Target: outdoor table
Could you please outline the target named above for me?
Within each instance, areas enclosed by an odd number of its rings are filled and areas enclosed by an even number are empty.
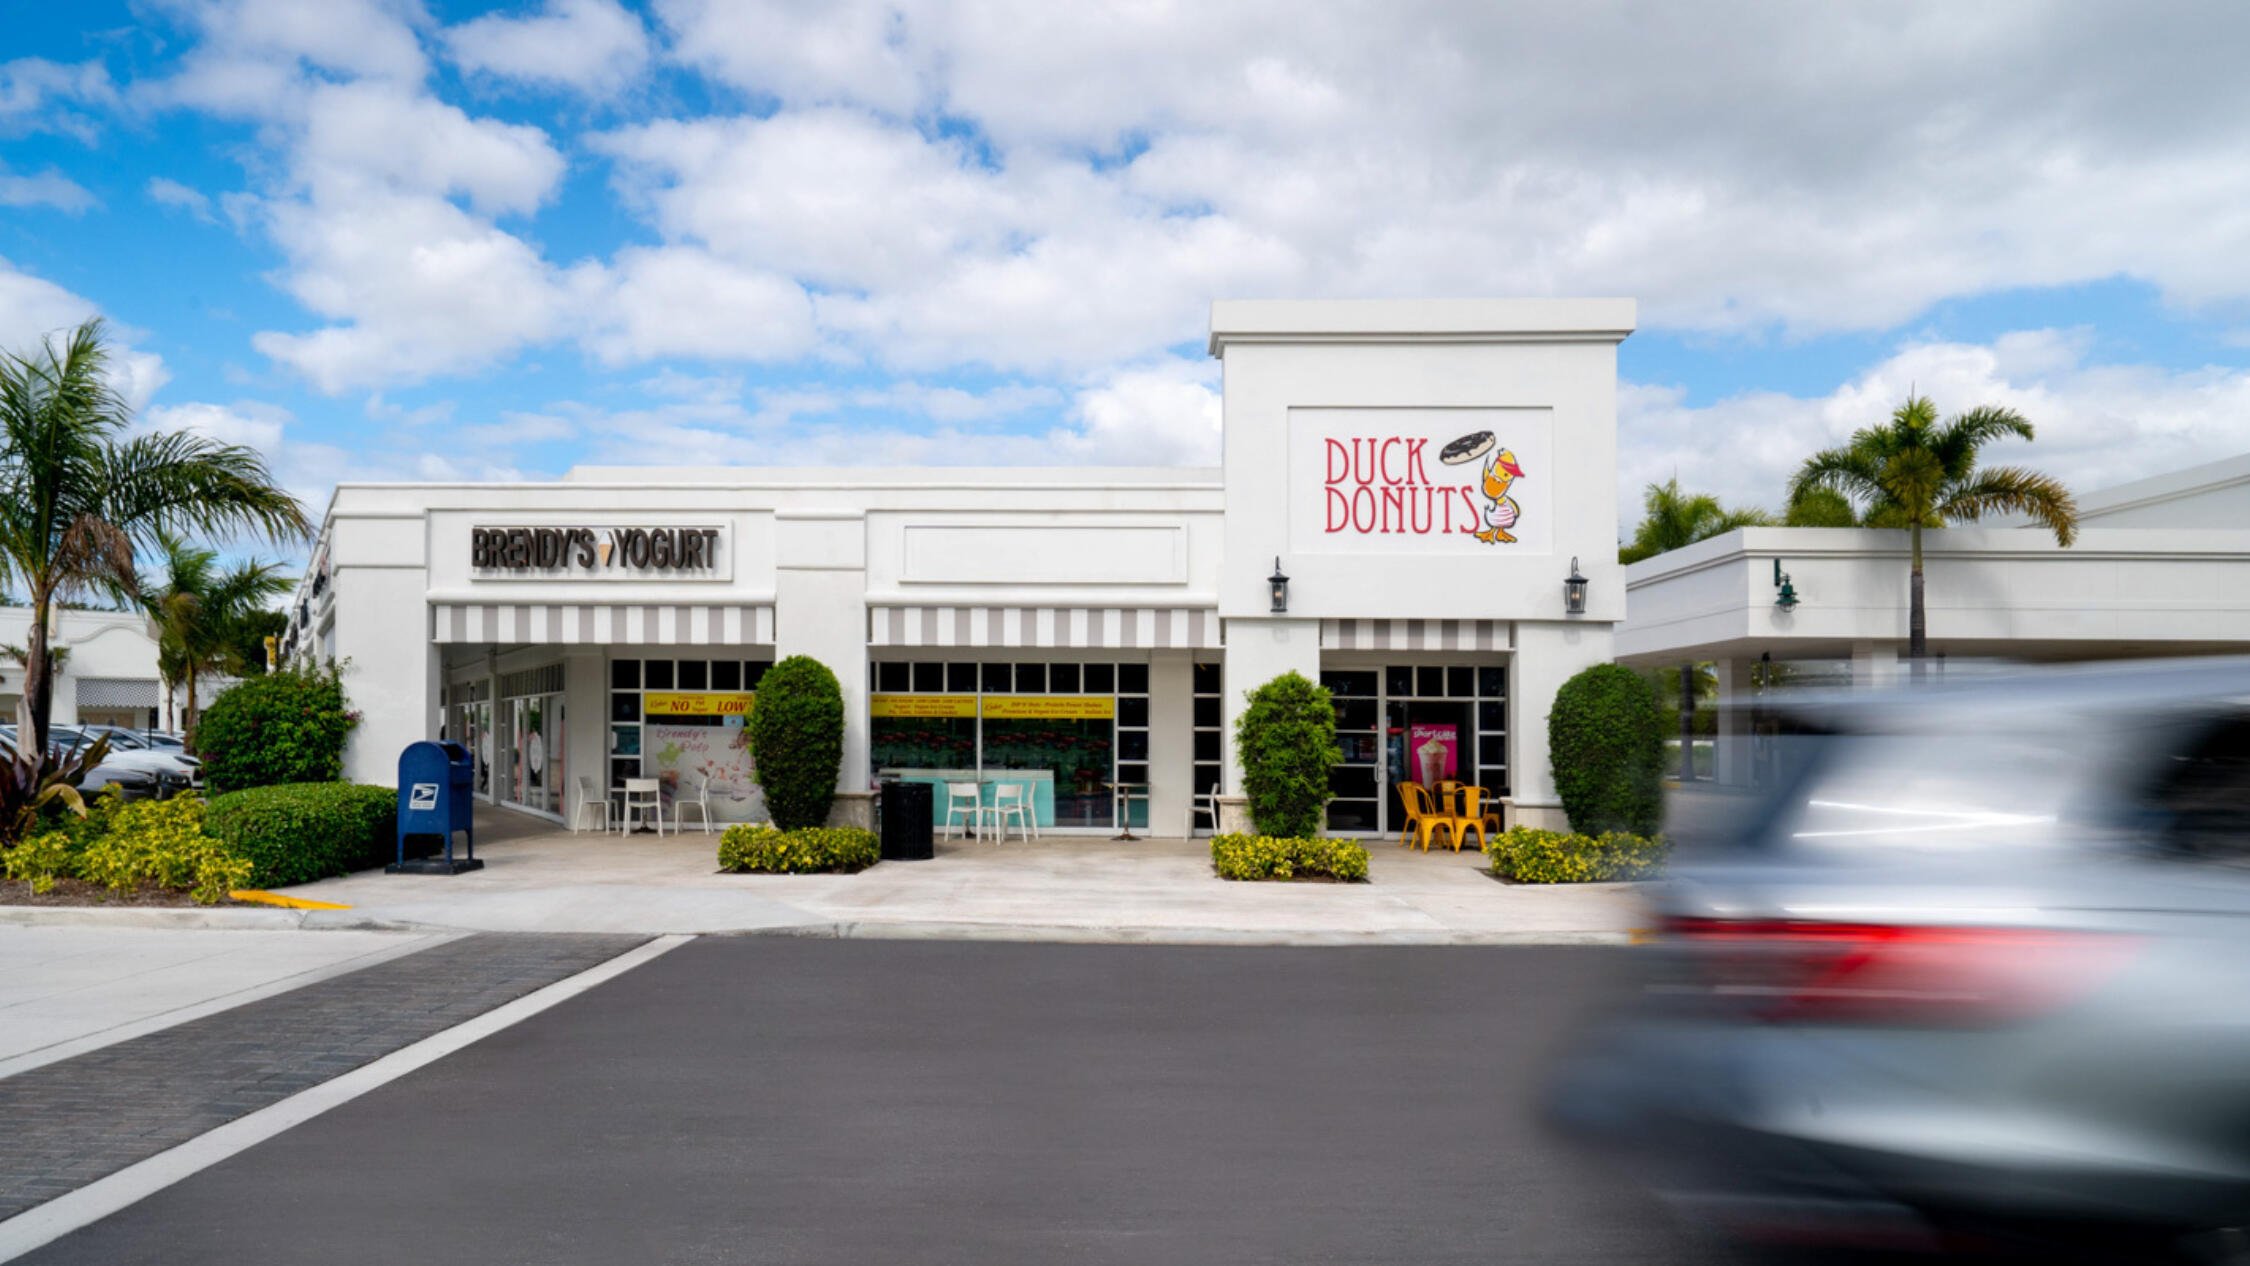
[[[1149,784],[1142,782],[1110,782],[1113,795],[1113,816],[1121,828],[1121,833],[1110,838],[1117,840],[1137,840],[1141,838],[1133,834],[1130,828],[1130,808],[1133,801],[1138,799],[1145,804],[1149,797]]]

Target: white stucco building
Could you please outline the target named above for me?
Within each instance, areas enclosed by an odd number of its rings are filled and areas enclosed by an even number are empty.
[[[50,645],[68,652],[54,678],[51,719],[54,724],[110,724],[145,730],[166,724],[164,693],[157,667],[157,645],[141,613],[56,609],[50,622]],[[12,659],[0,658],[0,718],[14,723],[23,690],[24,666]],[[29,607],[0,606],[0,645],[28,647],[33,614]],[[206,678],[199,683],[199,705],[206,705],[227,682]],[[175,692],[170,718],[175,726],[184,723],[184,692]]]
[[[402,745],[444,733],[478,751],[480,795],[556,819],[629,777],[658,775],[675,796],[708,779],[720,819],[759,816],[739,729],[765,667],[791,654],[817,657],[841,679],[848,716],[838,815],[861,819],[875,779],[1006,779],[1028,788],[1048,830],[1115,831],[1115,783],[1147,790],[1125,810],[1133,825],[1176,834],[1198,792],[1238,792],[1230,728],[1248,689],[1289,670],[1323,681],[1337,694],[1344,762],[1334,770],[1330,829],[1343,833],[1396,829],[1396,783],[1433,774],[1480,782],[1508,799],[1511,821],[1559,822],[1543,739],[1548,700],[1572,672],[1609,658],[1626,597],[1615,555],[1615,349],[1635,323],[1630,300],[1419,302],[1222,302],[1214,305],[1209,350],[1224,363],[1224,465],[1217,469],[730,469],[694,465],[585,469],[533,484],[342,484],[292,612],[291,653],[345,662],[347,690],[365,718],[350,742],[348,777],[387,784]],[[1587,582],[1583,611],[1565,610],[1574,561]],[[1279,605],[1269,582],[1277,568],[1289,578]]]
[[[2045,530],[2020,523],[1924,531],[1927,637],[1933,658],[2053,661],[2250,651],[2250,455],[2078,495],[2081,527],[2073,546],[2060,548]],[[1633,564],[1626,569],[1627,615],[1615,638],[1619,661],[1643,668],[1715,661],[1722,699],[1717,777],[1722,782],[1748,781],[1758,663],[1843,665],[1860,684],[1883,684],[1897,679],[1906,648],[1909,582],[1907,533],[1902,530],[1748,528]],[[1796,603],[1780,604],[1783,575]]]

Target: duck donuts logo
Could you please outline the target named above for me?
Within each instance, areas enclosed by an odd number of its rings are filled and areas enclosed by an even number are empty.
[[[688,527],[618,528],[473,527],[470,540],[472,569],[506,572],[625,569],[662,572],[705,572],[717,566],[719,529]]]
[[[1436,471],[1429,466],[1431,439],[1401,435],[1324,438],[1323,533],[1329,536],[1468,536],[1486,544],[1513,544],[1522,511],[1511,492],[1527,473],[1512,450],[1499,445],[1493,431],[1481,430],[1458,436],[1438,449]]]

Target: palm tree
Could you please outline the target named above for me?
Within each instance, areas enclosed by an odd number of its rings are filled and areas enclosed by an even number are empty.
[[[1726,510],[1716,498],[1707,494],[1689,494],[1682,491],[1676,476],[1662,485],[1649,484],[1644,491],[1644,518],[1637,527],[1631,543],[1619,549],[1619,562],[1632,563],[1742,527],[1771,525],[1772,517],[1760,509]]]
[[[166,580],[161,587],[147,588],[137,597],[157,640],[160,675],[165,678],[168,711],[172,686],[184,681],[186,692],[184,725],[191,743],[198,718],[198,679],[204,673],[223,672],[241,675],[251,670],[241,651],[240,628],[272,599],[286,593],[293,582],[275,564],[251,561],[220,571],[216,550],[193,545],[162,529],[155,534],[156,551],[164,561]]]
[[[254,450],[189,432],[130,435],[131,411],[110,383],[102,326],[98,320],[82,324],[59,341],[47,338],[33,355],[0,354],[0,584],[24,588],[33,609],[24,695],[34,752],[44,751],[52,712],[47,620],[55,604],[81,594],[129,595],[140,591],[134,560],[135,543],[152,543],[159,531],[187,531],[209,536],[252,534],[279,543],[304,539],[312,528],[299,502],[274,484],[262,457]]]
[[[1792,480],[1791,503],[1820,488],[1841,493],[1863,509],[1861,522],[1870,527],[1906,527],[1910,540],[1910,589],[1909,658],[1917,662],[1927,656],[1922,529],[1975,521],[1991,514],[2021,513],[2050,531],[2059,545],[2068,547],[2076,536],[2077,510],[2069,490],[2052,477],[2019,467],[1977,468],[1978,453],[1986,443],[2009,436],[2032,440],[2034,427],[2015,410],[1994,406],[1981,407],[1940,422],[1933,401],[1915,394],[1893,412],[1888,424],[1857,430],[1846,445],[1813,454]]]

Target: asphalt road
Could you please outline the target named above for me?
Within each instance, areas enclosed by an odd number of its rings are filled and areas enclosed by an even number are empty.
[[[23,1260],[41,1263],[782,1263],[1184,1263],[1687,1262],[1705,1258],[1647,1199],[1539,1131],[1533,1105],[1542,1068],[1561,1037],[1606,990],[1623,951],[1552,947],[1328,949],[1142,947],[706,938],[225,1162]]]

